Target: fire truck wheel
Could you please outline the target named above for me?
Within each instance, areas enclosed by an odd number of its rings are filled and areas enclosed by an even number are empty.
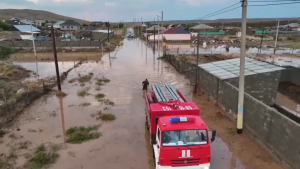
[[[156,162],[154,153],[154,149],[152,149],[153,153],[153,162],[155,169],[156,167]]]

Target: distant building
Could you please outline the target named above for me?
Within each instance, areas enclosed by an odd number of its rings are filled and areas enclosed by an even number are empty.
[[[65,31],[70,30],[79,30],[81,29],[81,25],[77,22],[73,20],[68,20],[64,22],[65,23],[60,24],[60,30],[67,30]]]
[[[35,19],[34,24],[38,26],[43,26],[44,23],[45,25],[46,21],[47,20],[36,20]]]
[[[190,28],[190,30],[205,31],[218,31],[218,29],[207,25],[205,24],[200,24],[195,26],[194,26]]]
[[[53,24],[53,26],[54,29],[60,29],[61,25],[62,24],[66,21],[59,21]]]
[[[20,38],[23,40],[33,40],[31,39],[38,37],[40,33],[42,31],[37,28],[33,26],[29,25],[13,25],[14,32],[15,31],[19,31],[20,33]],[[33,37],[32,35],[33,33]]]
[[[96,27],[104,26],[102,25],[105,24],[101,21],[93,21],[93,23],[92,21],[90,25]]]

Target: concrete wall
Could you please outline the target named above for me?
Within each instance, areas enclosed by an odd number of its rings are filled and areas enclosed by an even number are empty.
[[[285,70],[283,70],[281,75],[280,82],[290,82],[296,85],[300,86],[300,69],[292,67],[290,67],[286,68]]]
[[[100,47],[101,44],[106,42],[107,40],[106,38],[99,41],[61,41],[56,41],[56,46],[59,47],[96,47]],[[0,46],[7,47],[12,47],[12,48],[16,47],[20,48],[21,47],[27,48],[28,47],[33,47],[32,41],[0,41]],[[51,41],[35,41],[35,46],[38,47],[52,47],[52,45]]]
[[[296,169],[300,169],[300,148],[299,144],[300,136],[299,132],[300,128],[299,124],[278,112],[276,109],[270,107],[262,101],[269,102],[270,100],[261,98],[262,102],[251,95],[256,93],[245,93],[244,106],[244,130],[249,136],[274,157],[280,160],[282,164],[287,164]],[[227,116],[235,122],[237,112],[238,96],[238,89],[234,80],[230,81],[236,85],[234,85],[229,83],[229,81],[224,81],[220,80],[203,70],[199,69],[199,83],[198,87],[205,93],[209,94],[215,100],[217,104],[225,110]],[[178,60],[173,56],[166,56],[165,58],[173,65],[175,69],[182,73],[186,76],[191,74],[195,75],[195,69],[191,69],[189,73],[185,70],[188,65],[188,63],[183,64],[183,61]],[[275,89],[274,85],[261,83],[261,84],[257,81],[250,82],[256,79],[248,78],[245,83],[257,83],[256,88],[262,87],[265,92]],[[255,78],[278,78],[279,82],[280,72],[273,72],[275,73],[265,74]],[[194,65],[190,65],[190,67],[194,67]],[[193,75],[190,80],[193,80]],[[257,98],[260,95],[256,95]]]
[[[272,72],[257,74],[255,75],[245,76],[245,92],[249,94],[255,98],[270,106],[276,103],[276,96],[280,79],[281,71],[274,71],[276,72]],[[239,78],[236,78],[227,80],[226,81],[238,88],[239,86]]]

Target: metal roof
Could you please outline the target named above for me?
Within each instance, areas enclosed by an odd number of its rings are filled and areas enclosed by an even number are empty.
[[[189,34],[191,33],[179,27],[174,27],[172,28],[171,28],[163,32],[165,34]]]
[[[201,68],[213,75],[222,80],[235,78],[239,77],[240,63],[240,58],[235,58],[237,59],[232,59],[220,61],[197,65]],[[274,65],[264,62],[249,58],[245,58],[245,76],[259,74],[259,73],[263,73],[272,72],[285,69],[285,68]]]
[[[34,32],[33,33],[39,32],[42,31],[37,28],[33,26],[29,25],[12,25],[21,32],[28,33]]]
[[[207,29],[205,30],[212,29],[216,29],[216,28],[209,26],[205,24],[201,24],[194,26],[189,29]]]

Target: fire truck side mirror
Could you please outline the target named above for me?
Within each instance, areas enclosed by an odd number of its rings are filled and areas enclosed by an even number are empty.
[[[215,141],[216,134],[216,130],[213,130],[212,133],[211,142]]]

